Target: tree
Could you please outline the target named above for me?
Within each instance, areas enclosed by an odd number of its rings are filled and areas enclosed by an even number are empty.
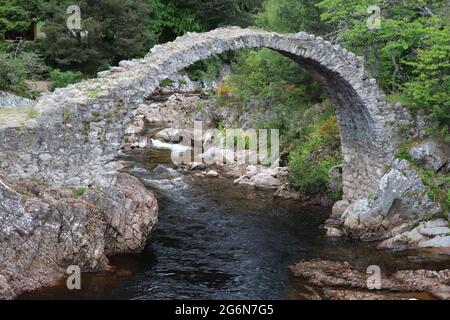
[[[354,52],[365,57],[365,64],[372,77],[376,78],[384,90],[391,93],[391,98],[398,100],[414,110],[423,109],[436,121],[435,125],[448,136],[448,117],[450,104],[448,93],[450,88],[449,71],[450,50],[449,43],[449,9],[447,0],[405,0],[399,1],[385,0],[377,3],[381,10],[381,29],[369,31],[366,24],[368,16],[367,7],[374,2],[367,0],[323,0],[317,6],[323,11],[321,19],[336,31],[333,41],[337,42]]]
[[[206,0],[202,1],[194,0],[148,0],[152,9],[152,19],[149,25],[150,31],[159,35],[160,42],[164,42],[172,40],[177,36],[181,35],[189,31],[207,31],[221,26],[234,25],[246,27],[252,24],[253,20],[252,13],[256,13],[262,4],[263,0]]]
[[[30,13],[19,1],[15,0],[0,0],[0,37],[3,38],[6,32],[12,30],[22,31],[26,29],[30,24]]]
[[[263,8],[264,10],[256,16],[256,25],[264,29],[279,32],[287,32],[296,33],[302,31],[318,34],[324,34],[327,30],[327,24],[321,23],[320,18],[321,10],[315,5],[321,1],[317,0],[297,1],[299,0],[267,0],[264,4]]]
[[[69,16],[66,12],[68,6],[73,4],[72,0],[57,1],[53,0],[45,0],[42,6],[45,23],[44,31],[47,35],[43,45],[49,61],[53,66],[67,70],[71,69],[80,70],[85,73],[92,74],[110,65],[114,65],[123,59],[128,59],[145,53],[152,44],[152,35],[147,28],[150,17],[150,6],[146,0],[79,0],[78,4],[81,10],[82,27],[81,31],[72,32],[67,27],[67,20]],[[81,32],[87,30],[87,37]]]

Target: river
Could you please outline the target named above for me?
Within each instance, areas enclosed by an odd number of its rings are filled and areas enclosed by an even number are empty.
[[[330,215],[330,210],[318,207],[303,207],[299,202],[273,199],[272,193],[234,185],[227,178],[205,178],[195,177],[172,167],[168,151],[148,150],[134,152],[123,157],[130,165],[130,173],[141,179],[148,188],[156,191],[160,208],[159,221],[143,253],[111,257],[112,270],[95,273],[83,273],[82,278],[82,290],[67,290],[64,278],[53,286],[22,295],[20,299],[307,299],[313,294],[320,294],[320,290],[290,275],[288,266],[303,259],[317,258],[335,260],[345,260],[364,270],[370,265],[379,265],[384,272],[390,272],[403,268],[415,269],[429,266],[438,267],[448,265],[448,257],[434,256],[430,257],[408,252],[398,253],[377,251],[374,244],[363,243],[346,239],[326,239],[319,225]]]

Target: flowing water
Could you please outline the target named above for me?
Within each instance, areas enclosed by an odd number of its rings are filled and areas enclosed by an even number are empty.
[[[304,208],[298,202],[273,199],[272,193],[233,185],[230,180],[223,178],[201,178],[186,174],[172,167],[168,151],[151,150],[135,152],[124,157],[131,166],[130,173],[141,179],[148,188],[156,191],[160,207],[159,222],[148,243],[144,253],[132,255],[124,255],[111,258],[112,270],[98,273],[87,273],[82,275],[82,290],[67,290],[64,278],[54,286],[23,295],[24,299],[228,299],[302,299],[316,290],[290,275],[288,266],[303,259],[319,258],[334,260],[347,260],[363,270],[374,264],[379,265],[385,273],[404,268],[439,267],[448,265],[448,256],[436,256],[431,264],[428,257],[410,253],[379,252],[370,244],[341,239],[337,240],[325,239],[319,226],[330,213],[328,209],[313,207]]]

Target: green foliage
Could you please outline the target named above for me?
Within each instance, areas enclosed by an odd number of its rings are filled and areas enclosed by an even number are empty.
[[[434,122],[432,131],[448,137],[449,110],[450,106],[448,93],[450,88],[450,51],[449,8],[446,0],[440,0],[436,1],[428,0],[383,1],[375,2],[368,0],[322,0],[317,7],[322,10],[321,20],[336,30],[335,40],[357,54],[364,56],[366,65],[372,77],[376,78],[384,90],[402,98],[401,102],[413,110],[424,109]],[[369,31],[367,25],[368,14],[367,7],[373,4],[378,5],[381,9],[381,30]]]
[[[83,75],[79,72],[67,71],[62,71],[58,69],[55,69],[50,72],[50,74],[49,78],[51,82],[51,86],[52,90],[65,87],[70,84],[72,84],[80,81],[82,76]]]
[[[450,211],[450,197],[449,199],[450,191],[450,176],[443,174],[436,174],[433,169],[425,169],[413,164],[414,168],[419,174],[421,179],[424,184],[428,189],[427,195],[434,201],[441,204],[445,218],[447,218],[448,214]]]
[[[84,195],[87,190],[85,187],[79,187],[73,190],[73,192],[75,197],[78,198]]]
[[[420,46],[417,51],[417,56],[415,60],[409,61],[406,63],[414,69],[412,73],[414,77],[411,81],[405,84],[406,92],[412,101],[412,108],[422,108],[438,123],[438,127],[447,126],[446,134],[448,137],[448,123],[450,123],[450,38],[450,25],[439,22],[438,17],[428,21],[429,26],[424,29],[425,35]]]
[[[267,49],[247,51],[238,54],[235,62],[233,65],[233,75],[230,81],[233,95],[239,98],[238,102],[243,110],[246,111],[255,106],[250,101],[256,98],[260,101],[262,105],[279,106],[276,108],[286,110],[291,108],[297,108],[305,102],[314,101],[321,101],[322,91],[319,85],[301,69],[301,67],[289,59],[284,57],[279,54]]]
[[[148,0],[152,9],[152,18],[148,25],[150,31],[157,35],[160,42],[164,42],[172,40],[177,36],[181,35],[187,32],[198,31],[205,31],[213,29],[220,26],[232,25],[245,26],[249,26],[252,21],[251,13],[256,11],[261,5],[264,0],[206,0],[202,1],[194,0]]]
[[[0,0],[0,38],[2,38],[6,32],[12,30],[23,31],[27,29],[30,24],[31,20],[31,12],[27,10],[25,6],[23,1],[11,0]]]
[[[25,82],[28,73],[25,64],[23,60],[18,57],[12,57],[11,55],[0,52],[0,90],[7,91],[21,95],[26,95],[26,87]]]
[[[229,60],[228,55],[224,54],[222,55],[214,55],[205,60],[200,61],[187,68],[187,72],[190,78],[195,81],[201,81],[207,84],[209,84],[215,80],[216,80],[219,75],[221,66],[223,61]]]
[[[172,80],[167,78],[167,79],[162,80],[160,85],[162,86],[160,87],[167,87],[172,85],[173,83],[173,81]]]
[[[327,185],[330,179],[329,172],[332,167],[338,165],[341,161],[339,147],[340,143],[339,138],[339,132],[335,116],[330,116],[314,124],[308,128],[311,132],[304,140],[304,142],[299,144],[290,152],[289,159],[289,182],[300,191],[306,194],[328,193],[328,189]]]

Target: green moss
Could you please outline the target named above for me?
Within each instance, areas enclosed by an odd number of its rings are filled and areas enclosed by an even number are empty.
[[[409,160],[407,161],[411,160],[411,155],[410,157],[409,151],[405,150],[398,150],[396,154],[396,156],[398,159],[405,160]]]

